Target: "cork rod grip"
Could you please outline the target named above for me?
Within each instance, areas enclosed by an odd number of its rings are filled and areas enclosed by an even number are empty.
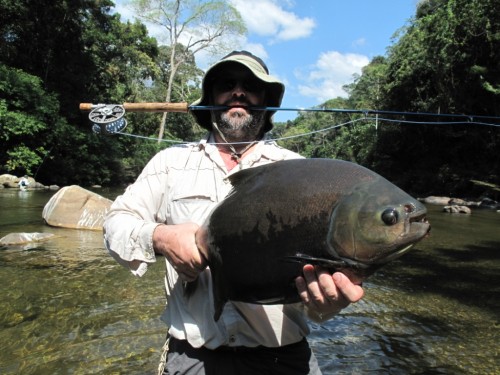
[[[165,103],[167,102],[149,103],[144,102],[142,103],[123,103],[124,110],[130,112],[183,112],[187,113],[189,109],[188,103]],[[98,105],[90,103],[80,103],[79,107],[81,111],[90,111],[97,107]]]

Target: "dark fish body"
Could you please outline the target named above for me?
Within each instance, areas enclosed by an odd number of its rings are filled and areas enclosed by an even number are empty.
[[[218,319],[227,300],[264,304],[287,303],[299,302],[299,298],[294,279],[301,274],[304,263],[321,265],[331,270],[344,272],[354,282],[360,282],[385,263],[400,256],[428,233],[430,227],[425,218],[426,211],[425,206],[376,173],[351,162],[329,159],[295,159],[270,164],[240,171],[229,177],[234,189],[217,205],[197,235],[198,246],[207,254],[213,282],[215,305],[215,318]]]

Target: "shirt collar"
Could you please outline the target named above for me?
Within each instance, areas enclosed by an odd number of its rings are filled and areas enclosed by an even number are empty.
[[[263,139],[257,143],[256,147],[252,151],[250,155],[247,155],[247,158],[251,157],[254,162],[258,161],[263,157],[270,160],[275,161],[283,160],[284,156],[282,152],[280,152],[280,146],[278,146],[274,140],[269,139],[269,135],[265,135]],[[213,144],[216,143],[215,138],[212,132],[208,132],[199,142],[199,146],[200,150],[203,149],[210,155],[217,150],[217,147]]]

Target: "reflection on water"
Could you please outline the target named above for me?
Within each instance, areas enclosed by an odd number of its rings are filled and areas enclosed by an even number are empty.
[[[112,260],[103,248],[101,232],[94,231],[69,230],[44,226],[40,212],[52,194],[48,192],[24,192],[0,190],[0,237],[12,232],[47,232],[56,234],[57,238],[35,244],[0,249],[0,281],[4,287],[0,304],[0,374],[139,374],[154,373],[166,329],[159,319],[163,306],[162,261],[158,262],[142,279],[136,279]],[[472,216],[455,216],[442,213],[435,207],[430,207],[431,235],[405,256],[382,269],[365,283],[366,298],[348,308],[335,319],[321,325],[313,324],[310,340],[325,374],[500,374],[498,350],[500,305],[500,213],[488,211],[474,211]]]

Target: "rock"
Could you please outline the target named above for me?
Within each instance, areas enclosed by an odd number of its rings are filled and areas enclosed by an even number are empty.
[[[4,182],[16,182],[16,186],[17,188],[17,183],[19,180],[20,179],[16,176],[9,174],[4,174],[0,175],[0,184],[3,185],[6,183]]]
[[[39,182],[34,182],[33,185],[30,185],[29,188],[38,189],[43,190],[41,189],[46,189],[46,186]]]
[[[495,210],[500,208],[500,204],[496,201],[489,198],[483,198],[480,202],[478,206],[478,208],[491,209]]]
[[[2,183],[5,188],[19,188],[19,186],[17,182],[13,181],[6,181]]]
[[[80,229],[102,230],[104,218],[111,205],[112,201],[97,194],[76,185],[61,188],[48,202],[43,209],[42,216],[48,225],[67,228]]]
[[[4,175],[0,175],[0,185],[5,188],[15,188],[20,189],[19,182],[21,178],[13,175],[7,174],[2,174]],[[45,186],[39,182],[38,182],[32,177],[27,177],[28,183],[27,189],[29,190],[40,189],[45,189]]]
[[[451,198],[450,197],[430,196],[429,197],[418,199],[421,201],[426,204],[443,205],[448,205]]]
[[[470,206],[470,202],[465,201],[464,199],[456,198],[451,198],[448,203],[450,205],[457,205],[466,206]]]
[[[456,205],[448,205],[450,206],[446,206],[443,208],[443,212],[454,213],[466,214],[470,215],[472,211],[471,210],[470,208],[466,206]]]
[[[20,245],[32,242],[38,242],[47,240],[56,236],[51,233],[42,233],[34,232],[32,233],[11,233],[5,236],[0,239],[0,245]]]

